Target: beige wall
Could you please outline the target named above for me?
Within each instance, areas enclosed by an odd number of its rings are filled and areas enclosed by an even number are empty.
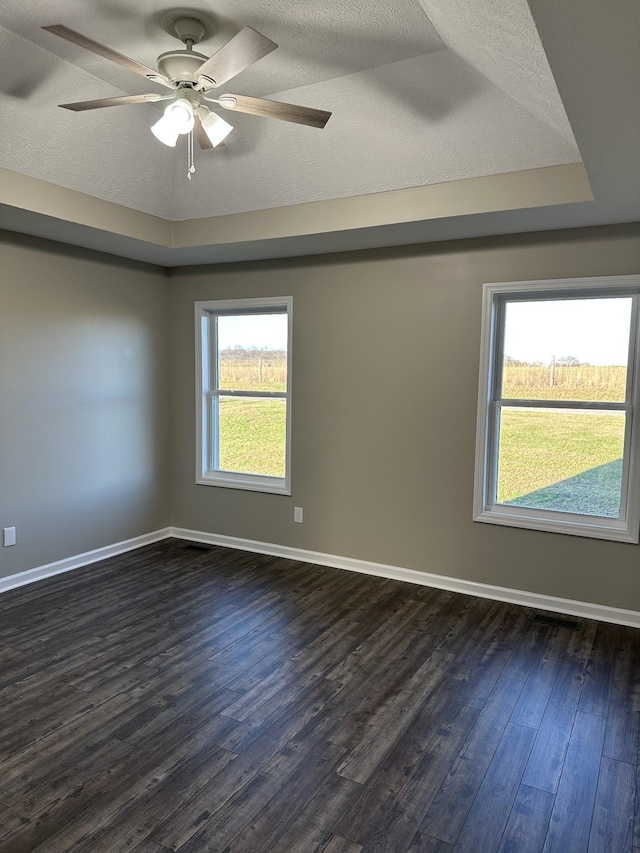
[[[161,269],[0,231],[0,527],[16,525],[19,545],[0,549],[0,577],[161,528],[167,524],[298,547],[640,611],[640,549],[636,546],[476,524],[471,521],[481,295],[483,281],[639,273],[640,229],[633,225],[282,261],[173,271],[169,277]],[[293,491],[291,498],[195,485],[193,302],[198,299],[293,294],[294,298]],[[169,478],[169,388],[172,400],[172,470]],[[293,524],[293,505],[305,507],[305,524]],[[169,485],[174,506],[169,514]]]
[[[168,468],[168,280],[165,270],[40,240],[0,231],[0,527],[17,526],[18,545],[0,549],[0,577],[12,574],[164,527],[169,523]]]
[[[482,283],[492,281],[639,273],[640,269],[640,230],[636,225],[499,238],[288,261],[177,270],[171,274],[172,360],[172,523],[177,526],[304,548],[563,597],[640,610],[640,549],[636,546],[475,523],[471,521]],[[200,299],[292,294],[294,298],[293,381],[293,496],[285,497],[195,485],[193,302]],[[305,524],[293,524],[293,505],[304,507]]]

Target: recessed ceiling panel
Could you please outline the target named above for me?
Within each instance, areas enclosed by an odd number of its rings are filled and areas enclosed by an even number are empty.
[[[526,0],[492,0],[486,3],[475,0],[419,0],[422,6],[449,48],[455,51],[496,85],[570,141],[575,140],[533,19]]]
[[[59,109],[58,104],[155,90],[153,83],[40,28],[60,22],[151,67],[160,53],[181,46],[161,28],[161,16],[170,7],[161,0],[5,0],[0,10],[0,68],[1,167],[166,218],[183,219],[223,215],[368,194],[577,162],[580,158],[536,30],[524,0],[420,0],[364,0],[356,4],[333,0],[320,5],[314,0],[222,0],[203,11],[215,19],[217,28],[197,49],[210,56],[246,24],[256,28],[281,46],[223,86],[226,92],[277,99],[333,112],[325,130],[220,110],[235,128],[222,149],[196,152],[196,175],[188,182],[185,137],[175,150],[164,146],[149,132],[163,105],[129,105],[79,113]]]
[[[334,111],[324,131],[238,114],[224,113],[235,126],[224,149],[196,152],[196,172],[192,181],[186,181],[186,154],[177,152],[173,219],[181,219],[226,214],[332,198],[339,198],[580,161],[577,149],[451,51],[442,51],[275,96]]]

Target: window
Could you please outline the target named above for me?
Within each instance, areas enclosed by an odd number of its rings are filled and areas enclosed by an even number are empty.
[[[195,304],[196,322],[197,455],[196,483],[275,493],[290,494],[290,350],[292,297],[199,302]]]
[[[639,396],[638,300],[640,276],[614,278],[512,283],[485,285],[484,294],[474,505],[475,521],[638,543],[640,522],[638,454],[640,427],[636,413]]]

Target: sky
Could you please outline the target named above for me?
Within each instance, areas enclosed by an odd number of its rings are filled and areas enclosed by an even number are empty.
[[[287,314],[276,314],[218,316],[218,346],[220,350],[237,346],[248,348],[287,350]]]
[[[596,299],[552,300],[507,303],[506,314],[504,355],[520,361],[550,363],[552,357],[574,356],[583,362],[595,365],[626,365],[628,357],[629,335],[632,299],[628,297],[610,298]]]

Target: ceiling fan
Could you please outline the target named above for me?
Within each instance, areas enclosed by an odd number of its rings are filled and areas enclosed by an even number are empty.
[[[181,134],[188,136],[188,178],[196,170],[193,161],[193,135],[203,150],[221,146],[233,127],[207,105],[214,104],[223,109],[291,122],[323,129],[332,114],[323,110],[235,94],[223,94],[215,98],[212,92],[274,50],[279,46],[251,27],[245,27],[210,57],[194,51],[193,47],[213,30],[207,19],[174,12],[163,16],[164,30],[181,41],[186,47],[162,53],[157,59],[158,71],[142,64],[61,24],[42,27],[47,31],[103,57],[171,90],[170,94],[131,95],[63,104],[62,108],[78,112],[114,106],[169,101],[162,117],[151,128],[154,135],[167,146],[175,147]]]

